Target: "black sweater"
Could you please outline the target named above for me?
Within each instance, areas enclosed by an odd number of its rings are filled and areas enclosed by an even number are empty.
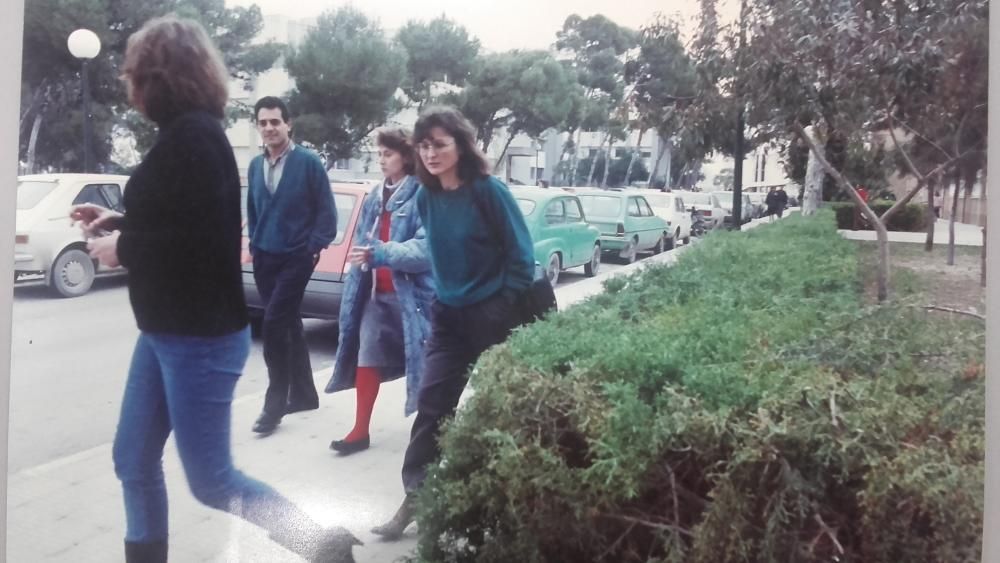
[[[184,114],[161,126],[156,142],[129,179],[124,192],[125,215],[117,245],[118,260],[128,269],[129,295],[138,327],[141,331],[193,336],[218,336],[234,332],[246,326],[247,320],[240,261],[241,247],[240,179],[233,151],[219,120],[204,111]]]

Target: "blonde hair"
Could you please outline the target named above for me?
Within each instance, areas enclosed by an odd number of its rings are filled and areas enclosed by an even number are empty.
[[[185,112],[199,110],[206,111],[221,119],[228,99],[228,85],[229,75],[220,53],[202,26],[196,21],[168,15],[150,20],[139,30],[129,37],[123,67],[123,78],[129,81],[132,89],[131,97],[133,105],[153,121],[162,124]]]

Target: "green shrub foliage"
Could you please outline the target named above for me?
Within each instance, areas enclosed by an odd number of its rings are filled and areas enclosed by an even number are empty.
[[[984,394],[982,325],[971,319],[940,318],[902,301],[875,307],[862,302],[856,248],[835,233],[833,214],[825,210],[817,221],[796,217],[741,233],[714,233],[682,255],[675,267],[651,267],[635,275],[608,281],[606,293],[515,333],[508,342],[485,353],[471,376],[474,392],[442,435],[443,459],[419,494],[420,560],[438,562],[908,562],[978,562],[983,504]]]
[[[889,231],[922,232],[926,230],[928,217],[926,204],[910,204],[906,205],[892,216],[887,226]],[[843,229],[853,229],[854,223],[855,204],[851,202],[835,202],[826,204],[835,211],[838,228]],[[896,202],[885,200],[877,200],[871,203],[872,210],[880,217]],[[872,226],[866,221],[862,221],[858,228],[862,230],[873,230]]]

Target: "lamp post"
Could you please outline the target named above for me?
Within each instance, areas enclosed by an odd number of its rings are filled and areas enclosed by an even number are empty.
[[[81,74],[84,118],[83,124],[84,172],[92,172],[91,137],[90,93],[88,83],[88,62],[97,56],[100,51],[101,45],[99,38],[94,32],[86,29],[78,29],[70,34],[67,41],[68,48],[72,55],[82,61],[82,70]]]

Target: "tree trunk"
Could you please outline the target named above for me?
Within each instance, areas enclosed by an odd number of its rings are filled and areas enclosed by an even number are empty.
[[[559,185],[561,184],[572,185],[572,181],[566,183],[566,171],[563,165],[566,161],[566,157],[569,152],[572,145],[572,141],[573,131],[567,131],[568,137],[562,148],[559,159],[556,166],[556,170],[553,176],[553,185]]]
[[[949,219],[949,239],[947,255],[947,264],[952,267],[955,263],[955,227],[958,201],[961,188],[960,181],[960,177],[957,167],[954,178],[954,190],[952,202],[952,212]]]
[[[658,169],[662,159],[666,152],[667,147],[667,143],[662,140],[662,137],[656,160],[653,166],[649,171],[649,174],[647,182],[649,186],[652,186],[656,172]],[[669,187],[669,173],[664,180],[664,185]]]
[[[605,160],[605,164],[600,188],[601,187],[602,189],[607,187],[607,181],[612,160],[612,153],[613,147],[614,137],[609,135],[608,147]]]
[[[631,175],[635,162],[640,152],[642,139],[645,132],[645,128],[640,128],[638,137],[635,148],[631,156],[624,180],[624,185],[629,186]],[[647,187],[651,187],[648,184]]]
[[[588,176],[586,186],[592,186],[594,174],[595,174],[596,166],[597,161],[601,154],[602,148],[604,144],[603,138],[600,144],[599,143],[599,148],[592,159],[591,166]],[[605,161],[605,167],[607,164]]]
[[[928,193],[927,218],[928,222],[927,233],[925,243],[925,251],[929,252],[933,251],[935,225],[936,221],[936,215],[934,210],[935,204],[935,191],[937,182],[932,180],[928,182],[926,189]]]
[[[570,171],[571,177],[569,182],[569,186],[576,186],[578,178],[579,153],[580,149],[580,145],[582,138],[582,130],[578,130],[577,133],[573,151],[570,158]]]
[[[509,147],[517,133],[515,132],[509,132],[508,137],[503,149],[494,166],[494,172],[497,172],[500,168],[501,163],[504,163],[506,168],[505,173],[508,183],[510,178],[510,173],[509,166],[506,166],[505,157],[509,148]]]
[[[962,223],[968,223],[968,213],[969,201],[973,185],[972,183],[966,182],[965,190],[963,194],[962,209]]]
[[[822,189],[824,177],[824,170],[817,157],[817,151],[810,151],[807,166],[804,184],[804,191],[801,214],[804,216],[809,216],[815,214],[818,209],[822,194]],[[816,134],[814,127],[809,127],[806,131],[819,150],[825,150],[825,147]]]
[[[987,244],[987,235],[988,213],[984,213],[984,223],[982,228],[983,244],[981,250],[981,268],[980,279],[981,287],[986,287],[987,276],[986,272]],[[982,188],[981,199],[981,204],[984,209],[988,209],[987,205],[986,182],[986,171],[984,168],[982,175],[981,184]]]
[[[877,237],[878,260],[877,269],[877,299],[881,303],[887,300],[889,296],[890,262],[888,232],[881,220],[877,220],[874,225]]]
[[[29,140],[26,158],[27,162],[27,173],[32,174],[36,173],[35,166],[35,159],[37,139],[42,121],[42,110],[40,109],[35,115]]]
[[[885,301],[889,298],[890,259],[888,234],[883,217],[887,222],[889,217],[916,193],[917,189],[913,190],[884,214],[882,219],[863,201],[855,188],[845,179],[843,175],[832,166],[820,152],[822,148],[812,135],[799,125],[794,125],[795,129],[799,136],[810,147],[810,156],[815,155],[818,163],[826,173],[833,177],[842,190],[846,192],[869,220],[875,229],[877,238],[878,257],[876,274],[877,286],[877,296],[880,303]],[[918,183],[918,189],[922,187]]]

